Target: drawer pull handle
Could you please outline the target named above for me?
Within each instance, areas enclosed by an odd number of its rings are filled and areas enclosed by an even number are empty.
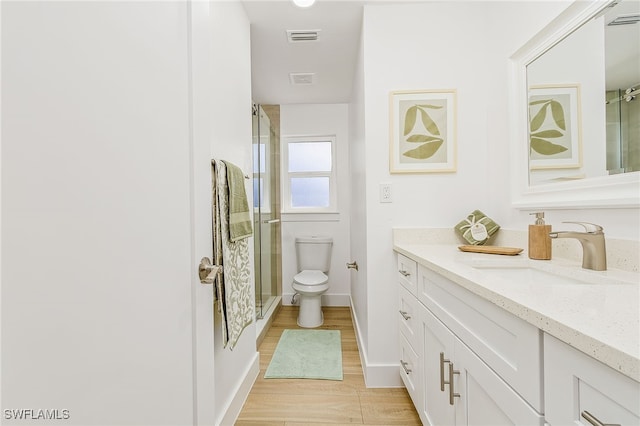
[[[400,360],[401,365],[404,370],[404,372],[408,375],[413,371],[407,366],[410,364],[402,360]]]
[[[454,405],[454,398],[456,397],[460,397],[460,394],[454,392],[454,375],[456,374],[460,374],[460,372],[456,370],[454,370],[454,364],[450,362],[449,365],[449,401],[450,405]]]
[[[444,364],[450,362],[450,360],[444,358],[444,352],[440,352],[440,387],[442,392],[444,392],[444,388],[445,384],[449,384],[449,382],[445,381],[444,374],[445,376],[444,369]]]
[[[399,312],[405,320],[408,320],[412,317],[405,311],[400,310]]]
[[[594,416],[587,411],[586,410],[581,413],[582,417],[588,421],[591,425],[596,426],[621,426],[618,424],[607,424],[602,422]]]
[[[405,277],[407,277],[411,275],[410,273],[405,270],[399,270],[399,273],[403,275]]]

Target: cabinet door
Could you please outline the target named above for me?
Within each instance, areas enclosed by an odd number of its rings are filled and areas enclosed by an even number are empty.
[[[461,394],[455,398],[456,410],[456,425],[485,425],[490,426],[517,425],[544,425],[544,418],[528,404],[505,382],[462,342],[456,338],[455,347],[455,361],[451,366],[458,372],[459,376],[454,382],[454,392]]]
[[[640,384],[553,337],[544,335],[545,390],[546,420],[553,426],[570,425],[580,425],[615,424],[624,426],[640,424]],[[591,416],[591,420],[584,418]]]
[[[445,382],[449,381],[449,362],[453,357],[455,337],[445,325],[441,322],[428,310],[424,308],[421,319],[423,338],[423,400],[422,409],[419,413],[423,423],[435,426],[441,426],[454,425],[456,420],[455,411],[455,406],[450,404],[449,397],[449,385]]]

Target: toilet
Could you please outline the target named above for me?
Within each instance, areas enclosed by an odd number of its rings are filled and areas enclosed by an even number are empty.
[[[330,267],[332,245],[333,241],[331,237],[315,236],[295,238],[297,266],[298,273],[293,278],[292,288],[299,297],[299,313],[297,322],[300,327],[309,328],[317,327],[323,324],[323,314],[321,308],[321,297],[329,288],[327,275]]]

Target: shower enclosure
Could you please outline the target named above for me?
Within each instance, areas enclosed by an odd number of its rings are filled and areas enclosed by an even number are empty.
[[[255,267],[256,286],[255,290],[256,300],[256,319],[263,319],[280,296],[282,287],[281,268],[280,188],[279,164],[279,106],[253,105],[253,161],[254,239]]]
[[[606,92],[607,103],[606,107],[607,121],[607,168],[609,174],[626,173],[640,170],[640,102],[637,98],[637,90],[640,86],[640,82],[634,86],[625,90],[615,90]]]

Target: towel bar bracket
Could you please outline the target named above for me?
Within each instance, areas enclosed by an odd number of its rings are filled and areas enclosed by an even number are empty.
[[[198,269],[199,278],[202,284],[213,284],[217,275],[222,273],[222,265],[213,265],[211,261],[208,257],[203,257],[200,262]]]

